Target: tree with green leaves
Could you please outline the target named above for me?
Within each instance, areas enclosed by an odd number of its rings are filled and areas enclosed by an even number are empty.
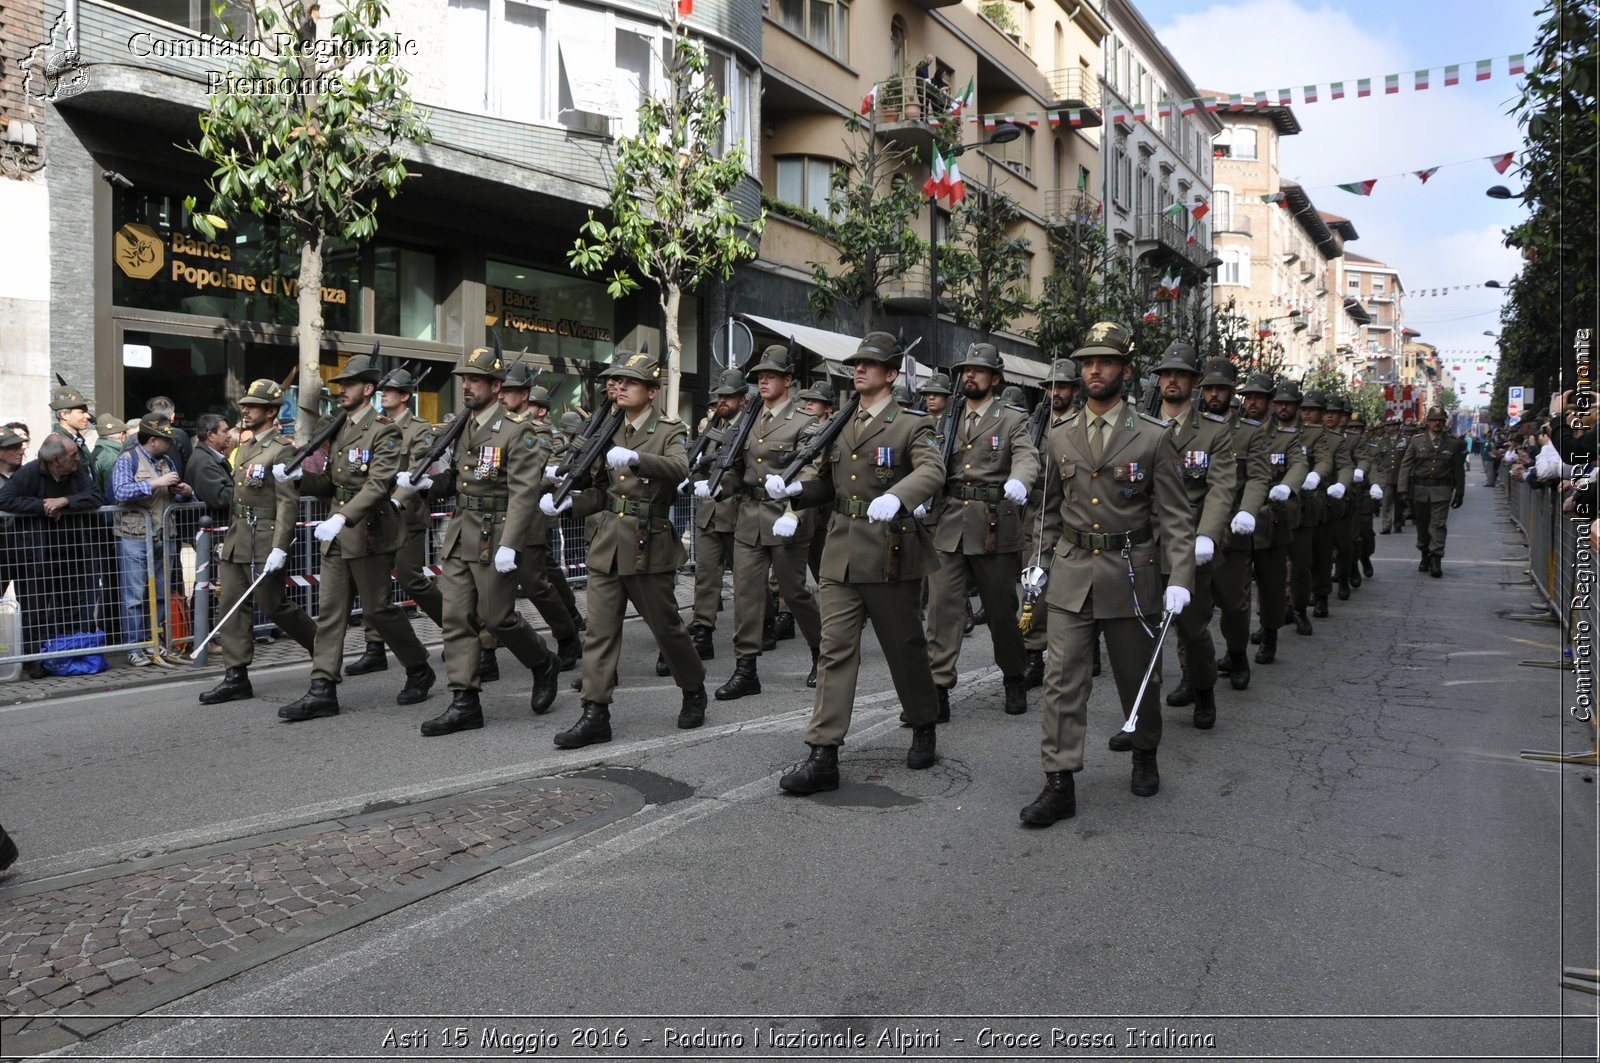
[[[923,260],[927,244],[913,231],[913,223],[924,203],[921,185],[909,171],[918,161],[916,150],[878,137],[876,107],[866,116],[852,115],[846,120],[845,161],[832,172],[826,217],[819,217],[813,228],[835,248],[838,264],[812,262],[813,286],[809,303],[818,314],[830,314],[840,302],[855,309],[860,332],[871,331],[882,308],[882,290],[887,283],[901,277]]]
[[[765,211],[747,224],[731,206],[731,195],[746,173],[747,147],[742,140],[725,150],[724,140],[730,102],[715,90],[704,45],[689,35],[678,5],[670,5],[671,52],[663,57],[664,93],[646,96],[639,107],[637,133],[616,139],[606,221],[591,211],[567,257],[572,266],[585,273],[599,272],[615,261],[607,286],[614,299],[639,289],[636,273],[656,285],[669,368],[665,401],[667,410],[676,416],[679,404],[681,357],[679,319],[682,296],[713,280],[728,281],[739,263],[756,258],[755,240],[765,228]]]
[[[1045,278],[1035,308],[1036,323],[1031,335],[1042,352],[1053,357],[1067,357],[1079,344],[1082,337],[1092,325],[1107,318],[1104,299],[1104,270],[1112,251],[1103,224],[1099,204],[1087,197],[1080,197],[1077,208],[1047,229],[1048,248],[1052,261],[1052,268]]]
[[[1441,387],[1436,398],[1437,404],[1443,407],[1446,412],[1453,412],[1459,407],[1459,397],[1451,387]]]
[[[1514,173],[1525,184],[1520,196],[1531,212],[1527,220],[1507,231],[1505,244],[1523,251],[1524,267],[1510,285],[1501,316],[1500,357],[1488,413],[1490,420],[1505,419],[1508,386],[1533,386],[1540,397],[1555,393],[1559,381],[1573,382],[1575,371],[1574,341],[1580,329],[1596,330],[1600,253],[1594,206],[1597,200],[1596,164],[1600,159],[1600,66],[1596,66],[1600,36],[1600,11],[1591,0],[1549,0],[1539,12],[1542,20],[1528,62],[1521,96],[1513,108],[1525,132],[1525,145]]]
[[[294,252],[298,255],[297,330],[301,408],[309,414],[298,419],[301,440],[314,432],[324,323],[322,311],[323,254],[328,239],[364,241],[376,234],[380,195],[395,196],[408,175],[402,156],[403,145],[429,142],[428,123],[407,92],[407,75],[398,60],[402,42],[384,28],[389,16],[385,0],[346,0],[325,20],[314,0],[249,0],[212,4],[225,38],[253,42],[237,51],[199,118],[200,140],[188,148],[215,167],[207,181],[210,201],[203,209],[192,195],[186,201],[194,226],[210,240],[232,219],[247,213],[275,222],[278,245],[269,254]]]
[[[1029,239],[1011,231],[1021,223],[1021,213],[1014,198],[992,189],[965,195],[953,210],[947,241],[941,246],[939,263],[943,297],[957,323],[979,332],[987,341],[1030,309],[1028,263]]]

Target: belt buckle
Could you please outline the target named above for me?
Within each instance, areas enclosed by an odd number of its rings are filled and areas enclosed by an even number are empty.
[[[258,519],[253,508],[246,506],[244,515],[247,526],[254,528]]]

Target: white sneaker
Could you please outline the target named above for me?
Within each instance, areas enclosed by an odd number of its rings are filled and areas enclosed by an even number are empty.
[[[153,651],[148,654],[151,664],[163,668],[171,668],[175,666],[173,661],[166,658],[158,651]]]
[[[129,666],[138,668],[151,666],[153,662],[148,654],[143,651],[132,651],[128,654]]]

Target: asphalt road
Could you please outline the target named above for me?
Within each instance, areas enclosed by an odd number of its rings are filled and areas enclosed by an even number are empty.
[[[3,818],[25,855],[7,884],[324,819],[381,802],[419,800],[525,778],[588,772],[641,790],[648,802],[638,814],[262,966],[96,1037],[66,1054],[153,1058],[604,1056],[867,1058],[1268,1057],[1594,1058],[1596,998],[1558,988],[1562,966],[1595,967],[1596,797],[1594,769],[1519,760],[1519,749],[1587,748],[1593,733],[1565,712],[1562,672],[1517,663],[1560,659],[1556,626],[1514,619],[1537,595],[1521,574],[1521,540],[1474,469],[1466,507],[1454,514],[1443,580],[1417,574],[1411,532],[1378,538],[1377,575],[1304,639],[1285,629],[1277,665],[1257,668],[1247,693],[1218,686],[1219,726],[1198,733],[1183,709],[1168,709],[1158,797],[1132,797],[1126,756],[1103,748],[1119,717],[1109,676],[1094,691],[1077,817],[1043,832],[1020,828],[1016,812],[1040,787],[1038,689],[1027,717],[1005,717],[984,628],[969,642],[938,768],[908,772],[896,703],[878,653],[867,658],[840,792],[808,800],[779,794],[776,777],[804,756],[806,648],[792,641],[762,660],[763,695],[712,707],[704,730],[676,732],[677,691],[653,675],[649,633],[631,624],[609,746],[561,753],[549,741],[577,715],[577,695],[565,689],[552,716],[532,719],[514,665],[486,697],[485,730],[423,741],[415,724],[444,706],[394,707],[401,671],[345,682],[339,718],[283,726],[273,710],[304,692],[303,667],[255,676],[257,701],[204,709],[195,683],[0,709]],[[733,665],[724,630],[708,684],[720,683]],[[718,1051],[688,1039],[702,1029],[732,1046]],[[768,1030],[819,1039],[792,1051]]]

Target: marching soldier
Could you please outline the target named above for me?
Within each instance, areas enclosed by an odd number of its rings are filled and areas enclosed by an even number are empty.
[[[1273,450],[1274,427],[1264,420],[1273,389],[1270,375],[1252,374],[1244,386],[1248,393],[1235,418],[1230,453],[1238,473],[1233,504],[1234,514],[1223,542],[1212,583],[1213,597],[1221,614],[1220,625],[1227,653],[1216,661],[1219,674],[1228,675],[1233,690],[1247,690],[1251,672],[1247,655],[1252,567],[1258,543],[1275,550],[1276,571],[1272,641],[1282,617],[1287,528],[1280,530],[1268,495],[1285,468],[1285,449]],[[1202,403],[1209,414],[1231,407],[1237,369],[1225,359],[1214,359],[1201,382]]]
[[[1333,554],[1331,577],[1340,601],[1348,600],[1351,594],[1350,573],[1353,567],[1353,553],[1356,512],[1360,500],[1352,494],[1366,473],[1357,466],[1356,450],[1358,441],[1355,435],[1344,429],[1350,414],[1349,403],[1343,396],[1328,397],[1323,416],[1323,426],[1335,443],[1334,449],[1337,484],[1325,485],[1330,501],[1330,523]]]
[[[734,535],[741,501],[738,492],[728,491],[723,498],[698,497],[695,513],[695,594],[689,633],[701,660],[709,660],[715,657],[713,636],[721,604],[725,572],[734,566]],[[732,427],[747,400],[747,380],[738,368],[723,370],[714,393],[716,406],[702,431],[724,434]],[[717,443],[710,443],[703,452],[702,462],[707,468],[718,449]]]
[[[1024,515],[1024,546],[1021,558],[1026,566],[1036,566],[1048,570],[1057,544],[1056,537],[1045,538],[1041,517],[1046,483],[1053,470],[1050,465],[1048,448],[1041,446],[1038,453],[1038,473]],[[1049,408],[1046,434],[1063,424],[1073,413],[1079,385],[1078,363],[1072,358],[1055,358],[1044,383]],[[1041,687],[1044,683],[1049,609],[1042,598],[1033,610],[1031,623],[1024,635],[1024,646],[1029,659],[1024,681],[1027,688]]]
[[[82,468],[91,469],[91,448],[84,433],[93,423],[87,398],[78,390],[62,381],[51,393],[50,404],[55,422],[49,433],[63,436],[72,442],[79,452]]]
[[[1090,690],[1090,649],[1098,631],[1103,632],[1124,713],[1136,711],[1130,791],[1139,796],[1152,796],[1160,790],[1156,756],[1161,730],[1159,670],[1154,674],[1139,706],[1131,705],[1154,651],[1163,608],[1178,617],[1188,605],[1194,581],[1194,526],[1172,431],[1161,421],[1134,410],[1121,396],[1131,373],[1131,334],[1115,322],[1093,325],[1073,356],[1079,363],[1086,407],[1050,433],[1046,441],[1056,473],[1046,480],[1046,524],[1059,535],[1046,592],[1051,617],[1041,753],[1046,782],[1039,796],[1019,813],[1024,825],[1046,826],[1076,813],[1073,773],[1081,770]],[[1171,575],[1163,593],[1159,550]]]
[[[1241,391],[1243,415],[1260,423],[1270,473],[1268,490],[1259,499],[1249,490],[1240,507],[1254,517],[1252,560],[1260,623],[1260,648],[1253,659],[1259,664],[1274,664],[1279,626],[1299,620],[1286,611],[1287,568],[1297,537],[1301,535],[1304,482],[1311,472],[1311,451],[1295,413],[1300,396],[1297,386],[1286,380],[1275,389],[1269,374],[1252,374]]]
[[[425,498],[417,493],[396,490],[391,498],[403,517],[404,539],[395,554],[395,573],[402,588],[423,613],[442,629],[442,597],[436,584],[424,570],[431,518]],[[411,414],[411,401],[416,389],[416,381],[405,368],[395,368],[378,384],[381,411],[400,428],[402,439],[402,464],[408,467],[420,459],[434,441],[434,430],[430,423]],[[387,660],[385,646],[369,615],[364,617],[365,650],[361,657],[344,668],[345,676],[356,676],[386,670]]]
[[[1188,342],[1176,341],[1169,345],[1155,371],[1162,401],[1160,417],[1173,428],[1173,441],[1178,451],[1182,484],[1192,513],[1188,523],[1194,531],[1194,565],[1193,600],[1175,623],[1179,637],[1181,682],[1166,698],[1166,705],[1178,707],[1194,704],[1193,723],[1197,729],[1211,729],[1216,719],[1214,692],[1217,675],[1214,644],[1210,634],[1215,554],[1229,529],[1239,477],[1232,446],[1233,427],[1226,413],[1194,408],[1191,401],[1195,385],[1201,378],[1198,352]],[[1131,737],[1120,731],[1114,737],[1131,750]]]
[[[1374,454],[1373,479],[1375,484],[1383,488],[1384,494],[1378,520],[1379,534],[1387,535],[1396,530],[1397,504],[1395,486],[1398,480],[1399,462],[1403,452],[1403,441],[1400,436],[1400,421],[1392,417],[1382,422],[1380,437]]]
[[[341,385],[338,401],[346,415],[346,422],[332,440],[326,472],[306,474],[301,467],[288,474],[282,462],[272,467],[275,479],[298,481],[307,494],[333,500],[332,512],[315,528],[315,537],[323,544],[319,607],[310,689],[301,699],[280,709],[278,715],[291,723],[339,714],[337,691],[353,590],[360,597],[364,614],[406,669],[406,683],[396,700],[399,705],[417,704],[426,699],[436,676],[407,617],[393,604],[390,573],[405,533],[402,515],[389,503],[404,452],[401,427],[372,408],[370,401],[382,373],[368,355],[354,355],[331,381]]]
[[[799,393],[802,410],[816,419],[810,431],[820,430],[838,411],[838,396],[833,384],[828,379],[824,378],[814,383],[812,387]],[[820,581],[821,563],[826,541],[825,527],[814,531],[808,550],[808,568],[814,580]],[[942,378],[945,398],[949,394],[949,379],[944,374],[934,373],[931,382],[924,389],[925,402],[931,407],[934,402],[935,390]]]
[[[1039,468],[1038,455],[1029,437],[1027,413],[1005,404],[996,394],[1002,380],[1003,358],[991,343],[975,343],[952,369],[960,373],[965,406],[955,428],[954,457],[946,473],[934,543],[940,563],[929,575],[928,643],[941,720],[949,717],[949,691],[955,686],[970,582],[975,585],[986,614],[995,619],[990,628],[994,659],[1004,678],[1004,711],[1013,716],[1027,711],[1026,679],[1027,655],[1020,629],[1009,619],[1015,611],[1024,540],[1022,513]]]
[[[284,396],[280,385],[269,379],[255,379],[239,402],[241,428],[250,435],[234,453],[232,517],[219,552],[219,616],[228,614],[263,570],[267,574],[254,589],[254,599],[267,617],[310,654],[315,650],[316,624],[298,605],[287,598],[282,577],[297,521],[298,495],[293,482],[278,482],[271,473],[272,466],[289,462],[294,452],[291,442],[277,432],[277,420]],[[216,704],[254,697],[248,674],[254,651],[249,605],[234,610],[215,639],[226,667],[221,683],[198,697],[202,704]]]
[[[662,368],[655,355],[621,351],[607,374],[608,390],[625,419],[590,488],[564,500],[559,511],[548,493],[539,502],[547,517],[569,510],[588,519],[588,598],[590,623],[582,670],[582,711],[577,723],[553,739],[559,748],[572,749],[612,739],[609,708],[615,686],[626,605],[631,602],[651,631],[683,696],[677,727],[688,730],[703,725],[706,710],[705,669],[680,616],[673,586],[676,572],[688,557],[670,517],[679,484],[687,475],[686,426],[677,418],[658,414],[652,406],[659,389]]]
[[[937,493],[945,479],[934,432],[925,414],[900,410],[892,400],[891,387],[898,374],[901,352],[893,335],[870,331],[845,363],[851,369],[860,407],[830,447],[788,487],[777,474],[766,478],[768,495],[797,497],[796,505],[831,507],[820,585],[822,637],[814,711],[805,738],[811,752],[806,762],[780,779],[780,789],[803,796],[839,788],[838,748],[846,736],[852,714],[861,659],[863,627],[870,618],[905,716],[914,730],[906,766],[917,771],[936,763],[936,700],[919,606],[921,578],[937,561],[926,529],[910,512],[921,501]]]
[[[813,513],[794,513],[785,495],[771,496],[764,487],[767,477],[783,469],[797,452],[814,419],[800,411],[790,395],[795,368],[793,351],[783,345],[770,345],[746,375],[756,382],[763,409],[758,412],[742,453],[734,456],[721,494],[736,494],[740,499],[734,542],[735,673],[714,693],[717,700],[733,700],[762,691],[756,661],[762,650],[762,626],[768,601],[768,575],[773,575],[812,654],[813,667],[805,685],[815,686],[821,615],[806,583],[806,565],[815,524]],[[705,489],[697,485],[697,495],[705,496]]]
[[[1301,417],[1309,436],[1325,445],[1330,459],[1332,474],[1320,478],[1313,504],[1314,521],[1311,542],[1311,569],[1309,573],[1311,616],[1325,619],[1329,614],[1328,599],[1332,589],[1335,527],[1344,510],[1342,499],[1351,475],[1351,465],[1340,436],[1330,431],[1324,420],[1330,400],[1320,391],[1313,389],[1305,393],[1301,408]]]
[[[1292,612],[1285,614],[1285,623],[1294,623],[1297,635],[1308,636],[1314,633],[1307,611],[1311,601],[1314,540],[1326,510],[1326,499],[1319,489],[1324,481],[1332,478],[1334,469],[1330,440],[1324,437],[1321,427],[1302,419],[1302,396],[1298,385],[1288,379],[1279,384],[1273,404],[1280,432],[1286,428],[1299,434],[1299,443],[1311,467],[1300,486],[1292,487],[1300,503],[1289,548],[1289,578]],[[1319,392],[1307,394],[1319,415],[1322,401]]]
[[[1356,517],[1353,549],[1354,561],[1350,570],[1351,587],[1360,588],[1364,577],[1369,579],[1374,573],[1371,558],[1375,549],[1374,519],[1385,496],[1377,477],[1381,449],[1381,425],[1368,426],[1362,413],[1347,414],[1348,429],[1356,435]]]
[[[945,413],[953,393],[952,379],[949,375],[941,371],[936,371],[931,374],[929,382],[923,386],[922,393],[924,398],[925,412],[932,418],[942,417]]]
[[[1447,532],[1448,509],[1460,508],[1464,501],[1465,469],[1465,447],[1461,439],[1446,432],[1447,418],[1442,406],[1429,407],[1425,418],[1426,432],[1411,440],[1402,459],[1397,491],[1409,499],[1417,532],[1417,547],[1421,556],[1417,571],[1428,571],[1433,578],[1442,577],[1442,562]]]
[[[399,474],[401,489],[455,495],[455,507],[440,546],[444,603],[444,659],[452,701],[443,713],[420,724],[420,734],[429,738],[482,727],[480,626],[533,672],[530,710],[537,716],[549,711],[554,702],[561,663],[516,609],[519,562],[518,553],[535,515],[537,494],[552,452],[552,437],[497,402],[505,371],[498,350],[479,348],[451,372],[461,380],[463,410],[458,416],[471,418],[455,442],[449,468],[439,475],[438,487],[426,472],[413,482],[409,471]]]

